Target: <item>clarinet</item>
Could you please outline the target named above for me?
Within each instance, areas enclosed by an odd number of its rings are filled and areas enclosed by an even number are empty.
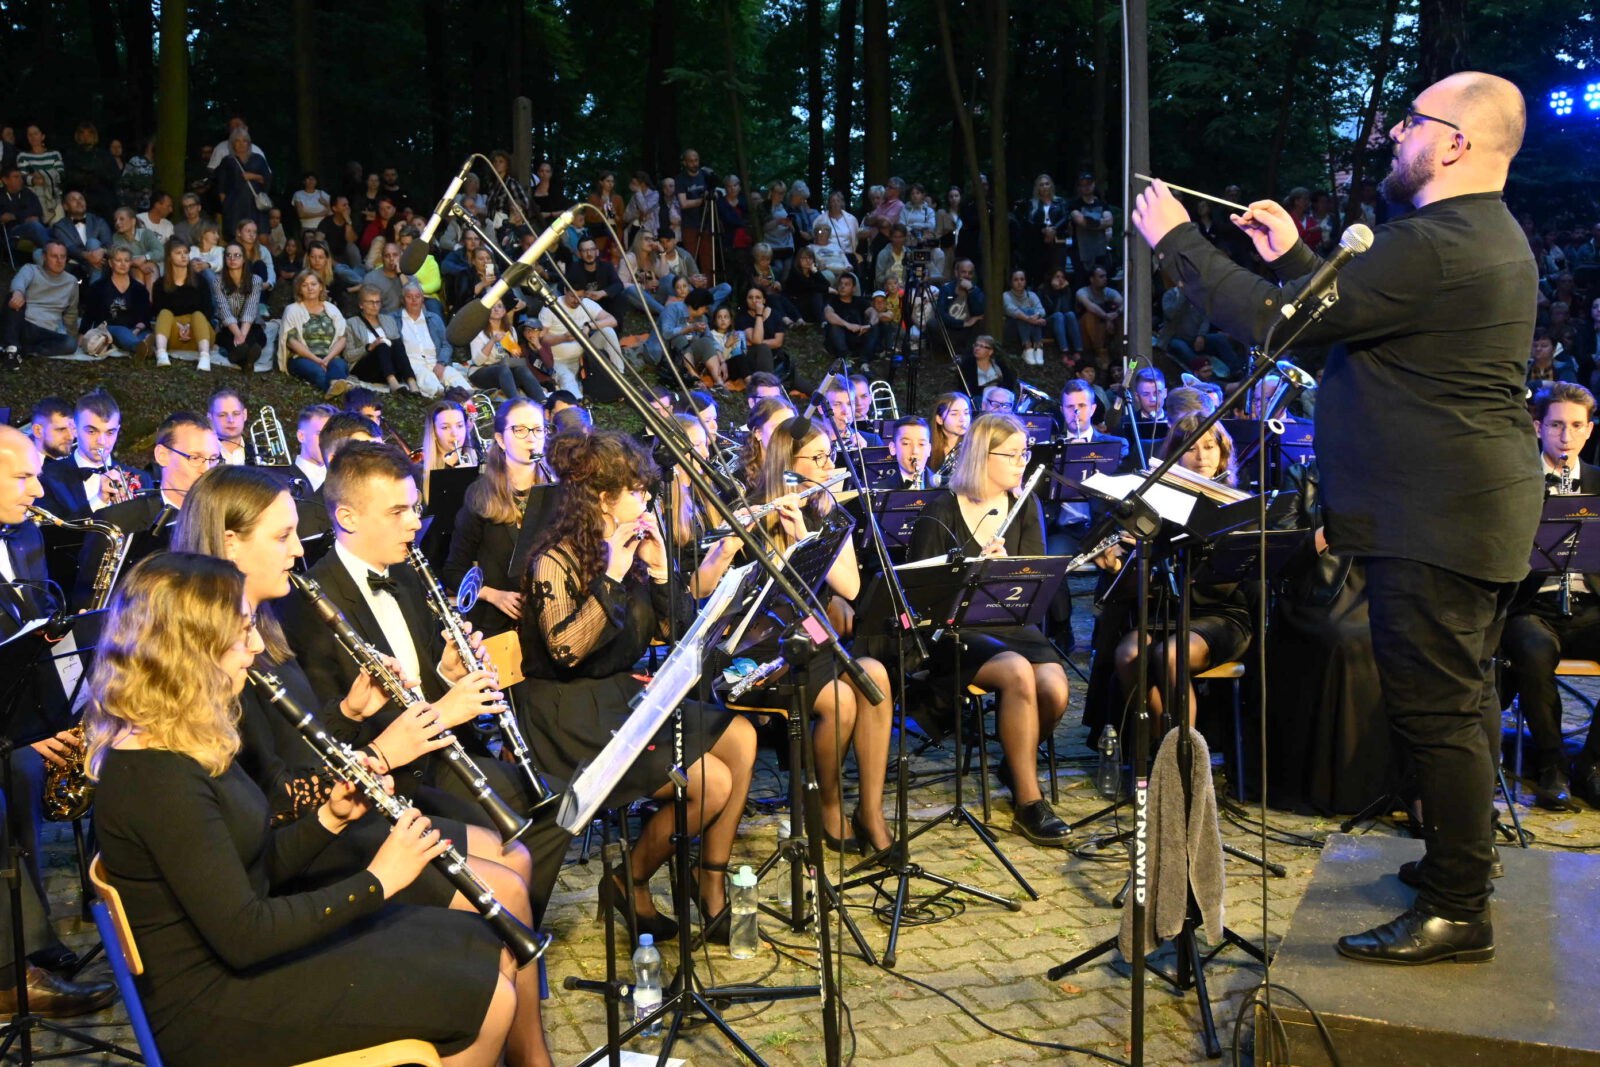
[[[250,668],[247,675],[258,690],[296,728],[302,738],[334,774],[358,788],[370,804],[393,823],[399,822],[408,805],[390,793],[379,778],[350,747],[328,735],[313,713],[299,707],[276,675]],[[477,908],[480,914],[511,951],[520,969],[540,957],[553,939],[547,934],[532,930],[503,908],[489,887],[471,869],[467,861],[454,846],[447,846],[445,852],[430,863]]]
[[[291,574],[289,579],[307,598],[347,654],[397,706],[406,709],[425,701],[421,694],[408,687],[383,663],[377,650],[359,635],[340,611],[327,597],[315,580],[303,575]],[[469,789],[501,836],[506,850],[532,828],[532,822],[518,815],[495,791],[454,735],[445,730],[441,735],[451,738],[449,746],[442,751],[448,767]]]
[[[409,549],[407,562],[422,580],[427,601],[432,612],[445,631],[447,639],[455,649],[469,672],[484,669],[484,664],[472,646],[462,619],[440,585],[422,553],[414,545]],[[532,756],[514,712],[503,698],[497,705],[494,715],[504,742],[521,774],[533,799],[530,815],[558,799],[534,764]]]
[[[1561,575],[1559,595],[1560,609],[1563,616],[1571,616],[1571,571],[1570,566],[1565,566]],[[1558,493],[1562,495],[1570,495],[1573,490],[1572,470],[1567,458],[1563,457]]]

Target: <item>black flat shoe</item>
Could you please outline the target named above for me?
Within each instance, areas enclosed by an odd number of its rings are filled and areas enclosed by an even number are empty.
[[[907,860],[908,851],[904,843],[891,839],[891,844],[882,849],[875,848],[871,843],[871,836],[862,822],[859,808],[852,812],[851,824],[862,852],[867,857],[864,863],[893,868],[903,867]]]
[[[673,939],[678,934],[678,922],[671,916],[658,913],[651,915],[637,915],[632,900],[626,890],[626,884],[619,868],[607,871],[610,890],[603,881],[599,893],[600,898],[597,911],[597,920],[603,921],[607,898],[632,933],[632,938],[636,943],[638,935],[651,934],[657,943]]]
[[[1358,961],[1405,965],[1421,965],[1445,961],[1464,963],[1486,962],[1494,958],[1495,953],[1492,923],[1488,917],[1470,921],[1453,921],[1410,909],[1389,922],[1362,933],[1340,938],[1337,943],[1339,954]]]
[[[1402,883],[1413,888],[1420,888],[1422,883],[1420,872],[1420,861],[1407,861],[1398,869],[1397,876]],[[1489,876],[1491,880],[1501,878],[1506,872],[1497,847],[1495,847]]]
[[[1571,781],[1573,793],[1592,809],[1600,810],[1600,764],[1584,765],[1585,761],[1579,761],[1574,763]]]
[[[1016,808],[1013,829],[1033,843],[1042,847],[1067,848],[1072,830],[1053,810],[1045,800],[1041,799]]]

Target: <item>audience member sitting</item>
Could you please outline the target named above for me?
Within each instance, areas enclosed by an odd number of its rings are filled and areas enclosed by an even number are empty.
[[[113,214],[113,235],[109,245],[111,250],[123,249],[129,253],[132,266],[146,287],[152,286],[160,273],[160,266],[163,256],[163,243],[153,231],[139,227],[133,209],[119,206]]]
[[[952,348],[957,349],[964,347],[971,341],[984,317],[986,306],[985,294],[975,281],[975,268],[971,259],[960,259],[954,266],[952,279],[941,288],[935,303],[935,311],[947,334]]]
[[[4,361],[6,370],[19,370],[23,356],[49,356],[70,354],[78,349],[67,325],[67,317],[77,310],[79,280],[67,270],[67,250],[60,241],[52,240],[43,245],[42,264],[24,264],[13,277],[4,328]]]
[[[154,314],[149,289],[131,274],[132,256],[126,248],[117,248],[112,251],[107,272],[85,290],[79,322],[80,333],[96,326],[104,326],[110,334],[113,344],[123,352],[133,353],[150,334],[150,325]]]
[[[70,270],[82,280],[91,281],[98,277],[104,266],[105,258],[112,240],[112,233],[105,220],[88,212],[85,198],[81,192],[72,189],[63,198],[64,217],[54,225],[51,234],[67,248]]]
[[[28,241],[37,252],[50,240],[50,235],[44,224],[43,208],[34,192],[25,187],[22,171],[14,165],[7,165],[0,174],[0,224],[12,261],[16,259],[18,239]]]
[[[210,319],[213,309],[212,295],[205,281],[189,265],[189,249],[185,243],[175,238],[166,245],[162,277],[152,291],[152,307],[155,313],[153,340],[156,365],[163,368],[170,365],[169,351],[198,349],[197,371],[210,371],[214,331]]]
[[[346,319],[327,297],[325,286],[315,274],[303,271],[293,282],[294,301],[285,308],[279,335],[278,365],[280,370],[304,381],[329,398],[340,396],[350,388],[347,363],[344,357],[347,342]]]
[[[825,313],[824,344],[830,357],[864,363],[870,361],[874,354],[873,344],[875,333],[872,323],[868,319],[870,304],[857,295],[855,275],[847,273],[840,276],[837,282],[837,293],[829,299]]]
[[[1121,336],[1123,299],[1120,293],[1108,287],[1108,276],[1105,266],[1095,266],[1089,273],[1089,284],[1079,289],[1076,294],[1076,304],[1086,354],[1090,360],[1102,369],[1108,367]]]
[[[236,242],[228,245],[222,254],[222,269],[205,272],[205,278],[210,283],[214,315],[218,324],[218,346],[229,361],[246,370],[253,369],[261,358],[267,342],[263,326],[267,313],[262,303],[262,284],[260,278],[246,268],[243,248]]]

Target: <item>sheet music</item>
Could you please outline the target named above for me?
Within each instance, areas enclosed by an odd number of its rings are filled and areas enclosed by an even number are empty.
[[[1146,491],[1144,498],[1162,519],[1182,526],[1188,523],[1197,499],[1192,495],[1158,482]],[[1096,473],[1079,483],[1085,488],[1114,499],[1124,500],[1143,483],[1143,476],[1135,474],[1115,475]]]
[[[53,663],[63,687],[63,692],[72,698],[72,712],[80,715],[89,697],[89,688],[82,684],[85,673],[84,658],[79,653],[75,633],[70,632],[52,648]]]
[[[702,653],[710,632],[730,609],[747,576],[758,564],[754,562],[729,570],[719,582],[696,619],[647,686],[632,701],[633,712],[593,761],[576,776],[562,798],[557,823],[573,835],[586,827],[632,763],[645,748],[701,676]]]

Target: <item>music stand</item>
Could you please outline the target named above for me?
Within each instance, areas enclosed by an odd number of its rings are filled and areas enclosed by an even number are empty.
[[[1033,448],[1037,445],[1050,440],[1054,433],[1055,427],[1054,414],[1047,412],[1028,412],[1024,413],[1013,413],[1013,417],[1023,424],[1028,447]]]
[[[730,655],[750,646],[749,635],[759,629],[769,634],[774,626],[782,630],[781,657],[789,668],[787,678],[773,690],[784,696],[787,707],[787,737],[790,760],[789,789],[791,833],[757,866],[758,879],[783,862],[789,863],[790,900],[788,913],[762,902],[761,910],[785,923],[794,933],[802,933],[811,920],[806,904],[805,879],[813,871],[819,905],[817,918],[823,930],[827,926],[822,902],[836,911],[864,960],[871,965],[878,963],[854,919],[842,906],[843,887],[835,887],[827,873],[820,846],[820,804],[818,791],[807,784],[815,780],[812,750],[805,740],[810,734],[813,694],[807,686],[808,646],[793,641],[797,610],[769,580],[719,650]],[[822,585],[854,524],[837,523],[830,529],[798,542],[788,560],[801,582],[815,592]],[[831,969],[825,953],[825,968]]]
[[[428,503],[424,513],[435,520],[427,535],[418,541],[430,563],[437,569],[443,566],[458,514],[463,506],[467,491],[480,474],[479,468],[442,468],[427,472]]]
[[[1036,625],[1042,620],[1058,587],[1066,576],[1065,557],[1007,557],[950,561],[943,556],[901,565],[895,569],[903,581],[907,602],[920,619],[932,621],[936,641],[946,634],[951,637],[954,656],[953,677],[955,715],[954,742],[957,754],[964,752],[961,689],[962,630],[990,626]],[[983,821],[974,816],[964,805],[963,774],[957,773],[952,807],[922,825],[910,835],[911,840],[948,821],[971,829],[1031,900],[1040,896],[1004,853],[988,825],[987,798]],[[980,735],[978,747],[981,775],[988,776],[987,751]],[[1000,898],[990,898],[1018,909],[1020,904]]]
[[[0,644],[0,677],[10,681],[0,693],[0,778],[7,796],[15,796],[10,755],[14,750],[55,735],[72,725],[71,701],[45,700],[49,678],[54,675],[54,642],[49,636],[49,621],[38,618]],[[79,1031],[33,1013],[28,1005],[27,968],[21,884],[26,877],[19,804],[7,803],[8,850],[5,863],[12,936],[12,954],[18,1009],[14,1017],[0,1031],[0,1060],[5,1058],[14,1044],[18,1044],[21,1065],[34,1063],[32,1036],[37,1029],[81,1042],[82,1048],[47,1055],[46,1059],[95,1051],[112,1054],[135,1063],[144,1061],[139,1053]],[[98,612],[87,617],[97,620]]]
[[[909,545],[916,520],[934,498],[950,491],[941,487],[921,490],[881,489],[867,491],[875,494],[873,506],[891,558],[896,563],[902,562]],[[867,524],[858,522],[855,531],[858,554],[864,551],[866,538],[870,536],[870,529]],[[862,506],[858,498],[845,503],[845,508],[855,515]]]

